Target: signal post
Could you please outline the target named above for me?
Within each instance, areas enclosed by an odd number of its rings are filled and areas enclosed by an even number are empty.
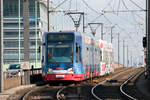
[[[148,84],[150,84],[150,0],[146,0],[146,37],[147,41],[146,39],[147,43],[146,46],[148,47],[146,47],[147,49],[146,54],[147,52],[146,57],[146,68],[147,72],[148,76],[147,74],[148,78]],[[150,85],[149,88],[150,90]]]
[[[0,92],[3,92],[3,0],[0,0]]]

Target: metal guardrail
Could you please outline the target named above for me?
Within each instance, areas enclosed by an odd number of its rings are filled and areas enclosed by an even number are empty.
[[[20,70],[16,70],[10,71],[12,70],[6,71],[3,72],[4,85],[5,89],[7,89],[15,87],[21,85],[26,85],[38,82],[42,80],[42,73],[41,68],[39,68],[37,69]]]
[[[14,70],[4,71],[3,74],[4,79],[9,78],[16,77],[20,77],[25,75],[26,72],[27,74],[27,71],[30,76],[33,75],[41,74],[42,73],[41,68],[37,68],[39,69],[32,69],[24,70],[20,69],[18,70]]]
[[[10,70],[8,71],[4,71],[3,74],[4,79],[8,78],[17,77],[23,76],[24,74],[23,70],[11,70],[13,71]]]

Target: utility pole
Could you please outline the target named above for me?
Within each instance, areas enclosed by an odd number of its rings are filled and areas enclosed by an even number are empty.
[[[47,28],[49,32],[49,0],[47,0],[47,14],[48,24]]]
[[[150,57],[150,0],[145,1],[147,2],[147,51],[146,64],[147,70],[148,74],[147,72],[148,76],[148,80],[149,80],[148,82],[150,83],[150,60],[149,61]],[[149,86],[149,88],[150,88],[150,87]]]
[[[127,68],[129,63],[128,56],[128,44],[127,46]]]
[[[111,29],[111,44],[113,41],[112,31],[115,26],[112,26]]]
[[[21,61],[20,56],[21,52],[20,47],[21,46],[20,39],[21,28],[20,27],[21,27],[21,23],[19,22],[21,22],[20,15],[21,17],[20,10],[21,6],[20,8],[21,0],[18,0],[18,27],[19,25],[18,29],[19,27],[18,33],[18,60],[20,64],[20,59]]]
[[[23,10],[24,24],[24,63],[26,66],[24,67],[28,67],[24,69],[30,69],[29,68],[29,56],[30,52],[29,47],[30,40],[29,39],[29,0],[23,0]],[[27,72],[24,72],[24,77],[26,86],[28,84],[30,84],[30,71],[28,70],[25,71]]]
[[[131,63],[131,68],[132,66],[132,50],[131,53],[131,57],[130,55],[131,59],[130,57]]]
[[[29,38],[29,0],[23,0],[23,9],[24,23],[24,60],[25,62],[29,62],[29,41],[30,43]]]
[[[143,60],[144,62],[144,57],[142,56],[141,55],[142,59],[142,64],[144,64],[144,63]],[[141,62],[141,59],[140,60]]]
[[[35,50],[35,54],[36,58],[35,63],[35,67],[37,67],[38,58],[37,55],[38,57],[37,51],[38,53],[38,29],[37,31],[38,26],[38,22],[37,21],[39,20],[36,20],[35,25],[35,35],[36,39],[35,43],[36,41],[35,46],[36,44]],[[38,2],[39,1],[35,0],[35,18],[38,19],[38,13],[37,15],[38,10],[37,12],[38,8]]]
[[[125,53],[124,50],[125,52],[124,47],[125,49],[124,43],[124,39],[123,41],[123,66],[125,66],[124,63],[125,55]]]
[[[119,63],[120,58],[120,54],[119,53],[120,53],[119,48],[119,35],[121,34],[118,33],[118,68],[119,66],[120,61]]]
[[[3,92],[3,0],[0,0],[0,93]]]
[[[101,40],[103,40],[103,23],[101,23]]]
[[[83,12],[82,16],[83,14],[83,34],[85,31],[85,24],[84,26],[85,22],[85,16]]]

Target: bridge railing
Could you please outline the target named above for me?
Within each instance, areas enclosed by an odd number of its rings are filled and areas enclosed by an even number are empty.
[[[41,68],[36,69],[32,68],[33,69],[23,70],[16,70],[10,71],[10,70],[8,71],[4,71],[3,74],[4,90],[15,87],[22,85],[26,85],[34,83],[41,81],[42,81],[42,73]]]

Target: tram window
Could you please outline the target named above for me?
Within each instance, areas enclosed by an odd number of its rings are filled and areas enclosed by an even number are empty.
[[[100,49],[100,61],[102,61],[102,51]]]
[[[88,46],[87,48],[87,52],[89,50]]]
[[[97,49],[95,48],[96,53],[97,51]]]
[[[81,63],[81,48],[79,46],[79,60]]]
[[[76,42],[76,62],[79,62],[79,46]]]
[[[76,62],[81,62],[81,50],[80,46],[76,43]]]

